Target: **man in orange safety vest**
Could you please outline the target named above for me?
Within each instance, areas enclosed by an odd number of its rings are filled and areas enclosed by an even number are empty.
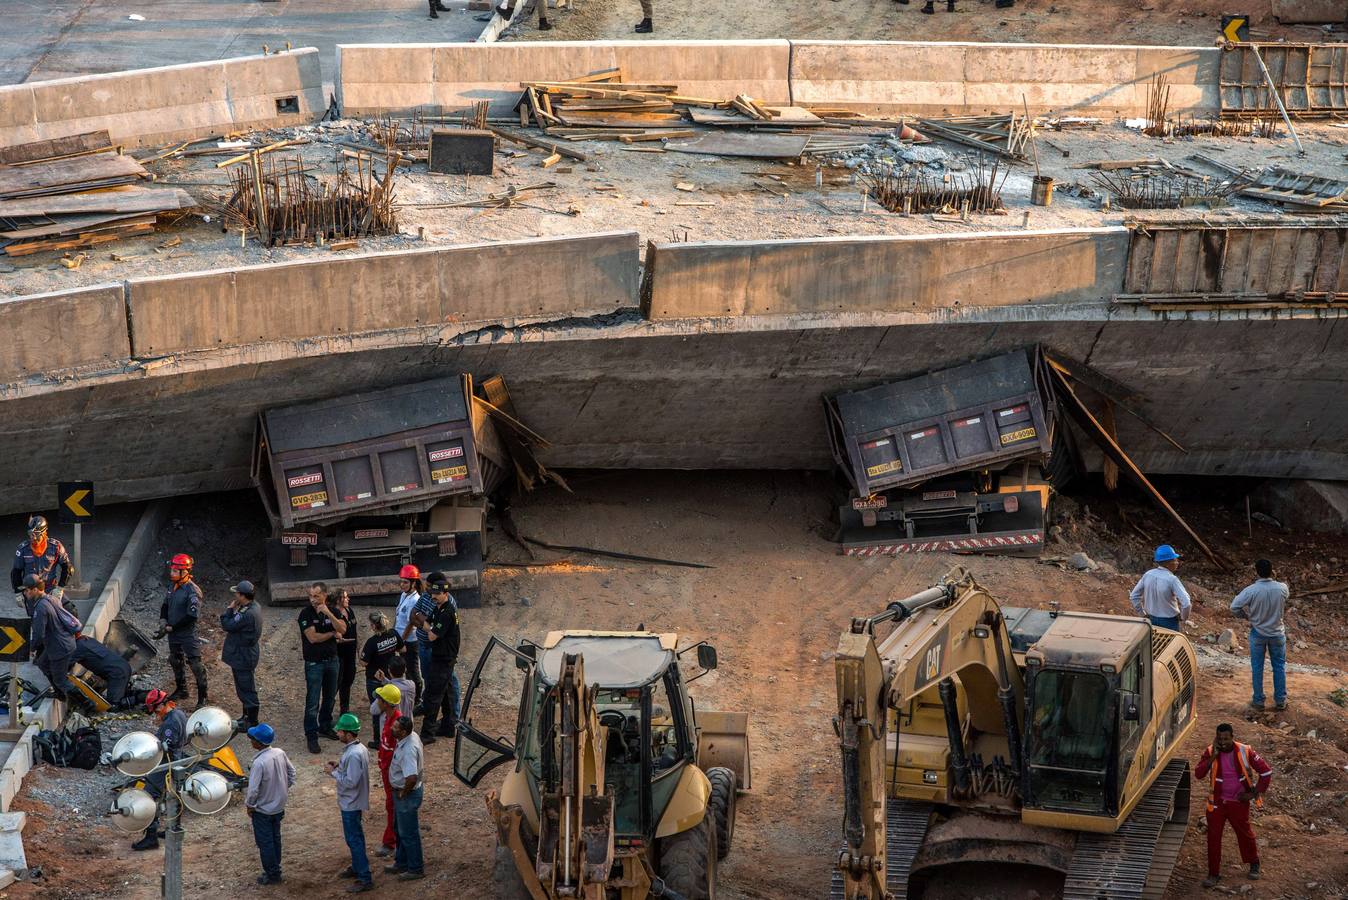
[[[1256,840],[1250,821],[1250,803],[1262,808],[1263,797],[1271,781],[1272,769],[1252,747],[1235,741],[1232,725],[1220,723],[1217,727],[1213,744],[1206,748],[1194,770],[1195,778],[1211,778],[1207,809],[1208,876],[1203,883],[1205,887],[1214,887],[1220,879],[1223,827],[1229,822],[1237,838],[1241,860],[1249,866],[1248,879],[1260,878],[1260,864]]]

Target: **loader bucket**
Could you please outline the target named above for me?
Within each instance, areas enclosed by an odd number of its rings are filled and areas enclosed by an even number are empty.
[[[738,790],[749,790],[751,786],[751,768],[748,735],[748,713],[734,712],[698,711],[696,715],[698,728],[697,764],[704,772],[713,767],[726,767],[736,774]]]

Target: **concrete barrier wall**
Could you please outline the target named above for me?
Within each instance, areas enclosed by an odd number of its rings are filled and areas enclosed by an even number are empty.
[[[889,42],[793,41],[790,79],[794,103],[840,105],[861,110],[918,114],[974,114],[1029,109],[1036,114],[1052,112],[1104,116],[1144,116],[1151,79],[1163,74],[1170,86],[1170,112],[1215,115],[1220,109],[1217,69],[1220,53],[1216,48],[1068,45]]]
[[[106,129],[116,143],[141,146],[222,134],[238,130],[314,122],[326,108],[318,49],[306,48],[274,54],[71,78],[0,87],[0,145],[16,144]]]
[[[571,238],[530,240],[399,251],[138,279],[128,282],[132,348],[138,357],[283,340],[346,335],[441,324],[514,322],[599,315],[635,306],[639,261],[638,234],[624,231]]]
[[[587,42],[390,45],[343,45],[338,47],[338,92],[343,111],[353,115],[417,108],[461,108],[483,98],[491,101],[494,114],[509,114],[519,96],[520,81],[560,80],[619,65],[631,83],[676,83],[683,94],[720,99],[742,92],[769,102],[843,106],[875,112],[920,114],[1004,112],[1028,106],[1033,113],[1136,116],[1145,114],[1151,78],[1163,74],[1169,83],[1171,112],[1214,115],[1220,110],[1217,70],[1220,50],[1206,48],[1073,45],[768,40],[764,41]]]
[[[510,114],[520,95],[520,82],[564,80],[620,66],[628,83],[675,84],[684,95],[727,99],[741,92],[770,103],[789,103],[790,43],[784,40],[751,41],[648,41],[373,45],[338,45],[338,100],[345,115],[420,108],[461,108],[483,99],[491,101],[493,114]]]
[[[14,381],[56,370],[115,362],[130,357],[130,348],[127,332],[123,288],[117,283],[0,300],[0,334],[7,335],[0,343],[0,383]]]
[[[923,312],[941,308],[1004,306],[1037,303],[1071,304],[1105,301],[1121,290],[1126,266],[1129,230],[1123,227],[1026,232],[882,237],[851,237],[749,242],[650,243],[642,292],[642,311],[652,320],[724,316],[846,312]]]

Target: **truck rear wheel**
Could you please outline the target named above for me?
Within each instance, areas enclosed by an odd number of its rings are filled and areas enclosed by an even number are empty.
[[[714,817],[717,841],[717,859],[724,860],[730,851],[734,833],[737,777],[733,771],[724,767],[715,767],[708,770],[706,774],[711,784],[711,792],[708,804],[708,814]]]
[[[660,876],[669,888],[677,892],[686,900],[715,900],[716,894],[717,854],[715,821],[710,808],[699,824],[688,830],[661,840]]]

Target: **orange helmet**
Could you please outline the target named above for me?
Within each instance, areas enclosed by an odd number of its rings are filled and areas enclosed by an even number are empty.
[[[420,577],[419,569],[414,565],[409,565],[401,566],[399,577],[406,580],[418,580]]]
[[[189,555],[182,553],[178,553],[173,556],[169,563],[170,568],[189,569],[193,568],[193,560]]]
[[[146,711],[153,712],[161,705],[167,701],[169,695],[164,691],[159,689],[152,689],[147,692],[145,700]]]

